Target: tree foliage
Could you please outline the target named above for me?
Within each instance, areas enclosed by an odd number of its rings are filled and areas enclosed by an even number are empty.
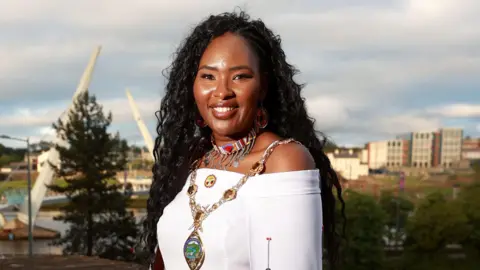
[[[463,189],[460,195],[460,199],[467,218],[472,230],[470,234],[464,243],[466,245],[474,248],[480,255],[480,183],[474,183],[474,184]]]
[[[374,198],[370,196],[354,192],[349,190],[346,195],[346,204],[345,213],[347,218],[346,235],[346,242],[342,249],[342,257],[343,264],[341,269],[358,270],[367,270],[383,269],[384,257],[384,250],[383,238],[384,226],[386,219],[386,215]]]
[[[409,269],[431,269],[433,266],[436,269],[454,269],[449,267],[450,264],[455,264],[455,261],[449,257],[452,252],[452,245],[459,245],[467,239],[471,231],[471,227],[465,214],[462,208],[462,202],[458,200],[448,200],[443,193],[436,192],[429,195],[421,201],[417,207],[406,228],[407,235],[405,259],[405,267]],[[465,254],[465,250],[460,249],[461,254]]]
[[[26,149],[20,148],[13,148],[5,146],[4,145],[0,143],[0,167],[6,166],[11,163],[14,162],[18,162],[23,161],[25,153],[26,153]]]
[[[410,248],[417,251],[421,251],[426,253],[437,252],[445,248],[446,244],[452,244],[459,243],[467,238],[471,230],[467,217],[462,210],[461,202],[457,200],[447,200],[442,193],[432,193],[427,196],[419,205],[411,219],[407,227],[407,232]]]
[[[396,196],[391,190],[382,192],[379,200],[379,204],[386,214],[385,232],[385,236],[388,240],[388,243],[392,243],[397,245],[401,243],[405,233],[405,228],[409,214],[414,210],[414,205],[405,195],[401,193]]]
[[[68,121],[64,122],[60,120],[53,126],[59,137],[67,144],[56,144],[55,147],[60,157],[60,164],[57,168],[51,164],[55,171],[57,176],[65,180],[68,185],[54,185],[48,186],[51,190],[65,194],[70,202],[63,209],[63,213],[54,219],[70,223],[70,228],[62,238],[54,242],[55,245],[64,245],[64,254],[79,254],[91,256],[93,255],[111,259],[123,259],[130,260],[132,256],[131,248],[133,248],[138,233],[135,219],[132,213],[126,210],[128,198],[119,192],[120,185],[109,184],[107,180],[115,176],[117,172],[124,169],[127,161],[127,151],[128,147],[126,141],[120,139],[119,134],[111,135],[107,130],[112,121],[111,113],[105,115],[101,106],[96,101],[95,97],[86,93],[80,95],[74,103],[74,109],[68,114]]]

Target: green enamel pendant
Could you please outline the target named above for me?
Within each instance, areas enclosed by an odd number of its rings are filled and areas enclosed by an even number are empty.
[[[205,253],[203,248],[203,244],[199,234],[195,229],[189,236],[185,242],[184,247],[184,256],[188,265],[191,270],[198,270],[202,267],[205,257]]]

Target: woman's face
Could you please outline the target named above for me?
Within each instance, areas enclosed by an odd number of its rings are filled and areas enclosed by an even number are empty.
[[[194,82],[194,95],[198,109],[202,118],[211,129],[215,136],[228,137],[242,136],[253,127],[253,121],[256,114],[257,105],[263,93],[261,86],[261,75],[257,58],[253,50],[251,50],[249,44],[242,37],[227,32],[226,34],[213,40],[204,52],[200,61],[198,72]]]

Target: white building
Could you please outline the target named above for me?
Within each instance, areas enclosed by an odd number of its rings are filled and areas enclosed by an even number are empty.
[[[373,142],[367,143],[367,149],[368,155],[367,162],[370,169],[378,169],[388,167],[398,167],[406,165],[408,160],[408,142],[405,140],[399,139],[390,140]]]
[[[360,162],[363,164],[368,164],[368,149],[362,149],[360,153]]]
[[[421,168],[428,168],[432,167],[433,158],[434,150],[434,132],[412,132],[411,137],[411,157],[410,163],[412,167]]]
[[[387,145],[388,141],[379,141],[375,142],[370,142],[367,144],[368,158],[367,160],[368,168],[373,169],[378,169],[383,168],[387,166],[387,161],[388,149]]]
[[[387,142],[387,167],[400,167],[406,164],[406,160],[408,157],[406,151],[408,151],[408,146],[406,141],[399,139],[395,140],[391,140]]]
[[[337,149],[334,153],[328,153],[327,155],[329,159],[334,170],[338,172],[344,178],[348,180],[357,180],[361,176],[367,176],[369,173],[369,169],[367,164],[363,164],[361,163],[359,155],[352,150],[349,150],[345,152],[341,152]]]
[[[459,128],[444,128],[439,130],[440,136],[440,165],[444,167],[451,167],[455,163],[461,160],[462,154],[462,150],[463,130]]]

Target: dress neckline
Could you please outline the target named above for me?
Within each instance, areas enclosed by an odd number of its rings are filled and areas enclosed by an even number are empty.
[[[319,169],[309,169],[307,170],[301,170],[289,171],[281,172],[267,173],[263,173],[258,175],[252,176],[250,178],[254,177],[258,177],[279,176],[287,176],[293,174],[308,174],[306,175],[315,174],[319,174]],[[241,177],[245,175],[245,174],[237,172],[225,170],[216,169],[212,168],[198,168],[197,171],[212,171],[222,173],[227,173],[234,174]]]

